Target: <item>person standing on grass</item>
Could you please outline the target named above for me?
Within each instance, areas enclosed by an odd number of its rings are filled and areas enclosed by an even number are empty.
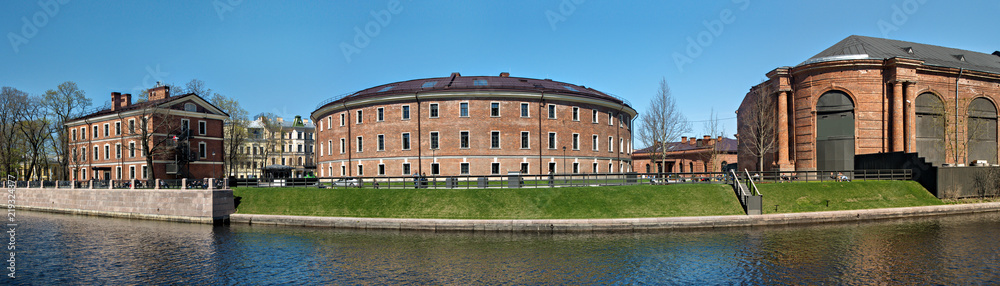
[[[419,174],[416,172],[414,172],[412,176],[413,176],[413,179],[414,187],[416,190],[419,186]]]

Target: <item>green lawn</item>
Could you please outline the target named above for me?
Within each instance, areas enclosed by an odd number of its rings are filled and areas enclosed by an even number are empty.
[[[743,211],[729,186],[718,184],[693,184],[683,185],[540,188],[500,189],[364,189],[348,188],[328,189],[306,188],[234,188],[234,194],[240,200],[236,213],[289,215],[399,218],[495,219],[571,219],[594,218],[624,218],[725,215],[742,215]]]
[[[910,181],[855,181],[853,182],[802,182],[757,184],[758,188],[763,196],[763,214],[780,213],[867,209],[936,205],[944,204],[916,182]],[[774,206],[778,204],[776,212]]]

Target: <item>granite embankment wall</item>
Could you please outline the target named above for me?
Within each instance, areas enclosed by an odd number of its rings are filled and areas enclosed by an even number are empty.
[[[759,215],[750,215],[616,219],[555,219],[533,220],[473,220],[451,219],[412,219],[325,217],[242,214],[233,214],[229,217],[233,223],[324,227],[362,229],[449,231],[518,232],[579,232],[602,231],[631,231],[700,228],[741,227],[775,225],[828,223],[915,217],[1000,211],[1000,202],[990,203],[947,205],[916,207],[818,212]]]
[[[46,188],[16,188],[14,203],[16,209],[103,216],[160,220],[189,222],[210,224],[224,222],[235,211],[233,192],[228,189],[134,189]]]

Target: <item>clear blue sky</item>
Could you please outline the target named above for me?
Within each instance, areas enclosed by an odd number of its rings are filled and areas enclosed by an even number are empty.
[[[158,80],[180,86],[197,77],[216,92],[238,99],[249,113],[271,112],[285,117],[308,116],[321,100],[380,84],[411,79],[446,76],[455,71],[467,75],[496,75],[503,71],[519,77],[546,78],[579,84],[627,98],[641,114],[661,79],[665,77],[686,116],[693,121],[706,120],[712,108],[723,118],[731,118],[748,88],[764,79],[767,72],[779,66],[794,66],[851,34],[918,42],[988,53],[999,50],[1000,1],[950,1],[928,0],[890,1],[580,1],[402,1],[390,12],[391,1],[229,1],[73,1],[56,6],[14,0],[0,2],[0,30],[5,36],[0,48],[0,86],[10,86],[39,95],[65,81],[76,81],[98,107],[110,99],[110,92],[129,92],[150,87]],[[373,33],[374,37],[356,42],[356,29]],[[735,118],[724,121],[727,133],[735,133]],[[343,45],[353,45],[358,51],[345,57]],[[704,45],[691,49],[688,37],[697,42],[700,35]],[[702,123],[696,121],[692,135],[702,134]],[[678,68],[677,54],[691,59]]]

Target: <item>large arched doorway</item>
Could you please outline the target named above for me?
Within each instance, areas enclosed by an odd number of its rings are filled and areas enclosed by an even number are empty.
[[[854,105],[850,98],[844,93],[839,91],[830,91],[820,96],[817,105],[816,147],[817,169],[821,171],[854,170],[854,133]]]
[[[945,131],[944,108],[943,104],[939,97],[931,93],[923,93],[916,98],[915,104],[916,122],[915,120],[916,136],[916,152],[927,161],[935,165],[939,165],[945,162]]]
[[[967,162],[974,163],[978,160],[985,160],[989,163],[993,164],[997,163],[997,110],[995,106],[992,102],[985,98],[976,98],[970,103],[967,124]]]

